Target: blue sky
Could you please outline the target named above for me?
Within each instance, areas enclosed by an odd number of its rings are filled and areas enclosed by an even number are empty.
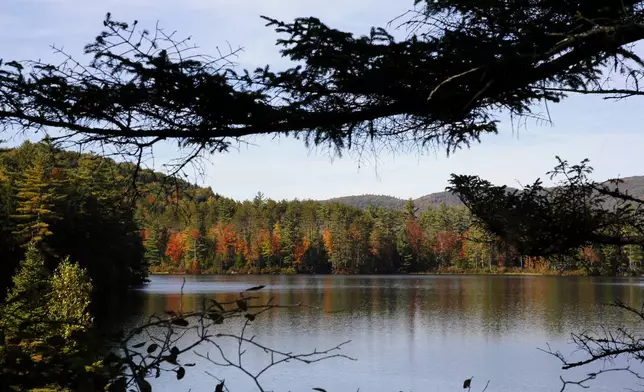
[[[251,198],[259,191],[274,199],[312,198],[318,199],[357,194],[384,194],[406,198],[443,190],[451,173],[477,174],[495,183],[515,186],[533,181],[555,165],[555,154],[574,162],[589,157],[596,170],[594,176],[598,180],[619,176],[644,175],[644,156],[641,152],[644,140],[640,127],[644,122],[644,111],[640,110],[641,97],[609,104],[597,97],[577,96],[549,108],[554,124],[550,125],[529,121],[522,127],[512,126],[508,120],[502,121],[500,135],[486,137],[482,143],[460,151],[447,158],[444,151],[402,154],[381,154],[376,166],[372,156],[359,163],[350,153],[341,159],[331,159],[325,151],[308,150],[301,142],[289,139],[253,138],[251,146],[243,146],[227,154],[211,156],[206,166],[206,176],[193,178],[200,183],[211,186],[215,192],[237,199]],[[49,45],[63,46],[70,53],[76,54],[101,30],[104,13],[111,12],[116,20],[139,20],[141,26],[153,27],[157,21],[168,30],[177,30],[182,35],[190,35],[204,53],[214,53],[217,47],[240,46],[244,49],[237,60],[241,66],[251,68],[269,63],[278,67],[285,64],[274,45],[276,35],[258,16],[263,14],[285,20],[300,16],[316,16],[331,26],[365,34],[372,25],[384,26],[388,21],[411,7],[413,0],[185,0],[181,1],[157,0],[1,0],[0,15],[1,58],[6,60],[55,59]],[[161,169],[160,164],[178,155],[174,146],[163,146],[155,151],[156,159],[147,163]]]

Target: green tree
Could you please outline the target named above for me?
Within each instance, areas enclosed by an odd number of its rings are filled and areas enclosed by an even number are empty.
[[[92,322],[92,317],[89,312],[92,290],[92,285],[86,271],[77,264],[71,263],[67,257],[57,267],[51,279],[51,292],[48,297],[47,310],[50,320],[57,322],[62,326],[61,335],[65,337],[69,337],[76,331],[84,331],[88,329]]]
[[[146,261],[148,265],[153,266],[157,266],[163,262],[163,258],[165,247],[162,242],[163,233],[162,232],[163,230],[157,222],[150,227],[146,230],[145,237],[143,244],[145,248],[145,252],[144,256]]]
[[[49,273],[45,265],[44,258],[33,242],[27,245],[25,257],[20,263],[17,271],[13,278],[13,287],[5,299],[0,320],[2,329],[6,335],[24,338],[32,338],[46,336],[49,332],[49,328],[43,321],[47,319],[47,311],[48,295],[51,289],[51,283],[49,279]]]
[[[38,243],[54,233],[50,230],[50,223],[58,217],[54,210],[55,203],[65,197],[59,193],[59,184],[60,170],[52,166],[50,152],[37,152],[32,165],[26,169],[21,179],[17,181],[17,203],[16,212],[12,217],[18,221],[15,234],[20,242],[25,243],[31,241]]]
[[[14,256],[17,251],[15,244],[15,239],[13,233],[15,230],[15,224],[11,217],[15,209],[11,180],[0,160],[0,254],[2,254],[3,260],[2,264],[4,268],[0,267],[0,288],[6,287],[11,276],[11,271],[15,265],[13,264]]]

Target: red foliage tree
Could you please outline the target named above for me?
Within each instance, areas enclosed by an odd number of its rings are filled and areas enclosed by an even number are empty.
[[[458,250],[460,243],[461,239],[461,235],[455,232],[451,231],[443,231],[436,234],[435,251],[442,256],[448,256],[454,252]]]
[[[410,245],[416,254],[417,255],[421,253],[424,240],[424,234],[422,229],[420,225],[416,219],[408,219],[405,226]]]

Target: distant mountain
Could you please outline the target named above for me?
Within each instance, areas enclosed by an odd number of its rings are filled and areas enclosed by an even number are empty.
[[[390,209],[400,209],[404,207],[406,200],[391,196],[381,195],[366,194],[364,195],[348,196],[329,199],[324,201],[331,202],[337,202],[358,208],[365,209],[370,205],[377,207],[382,207]]]
[[[450,192],[445,191],[443,192],[432,193],[413,200],[420,213],[430,208],[434,208],[439,206],[440,204],[444,204],[448,206],[463,205],[458,196]]]
[[[365,209],[370,205],[392,209],[402,209],[406,203],[405,199],[384,195],[365,194],[365,195],[346,196],[325,200],[328,202],[337,202],[358,208]],[[444,191],[425,195],[413,200],[420,212],[436,207],[442,204],[449,206],[461,205],[462,204],[459,198],[451,192]],[[644,200],[644,176],[634,176],[622,178],[623,183],[619,186],[622,191],[627,191],[632,196]]]
[[[619,188],[623,191],[627,191],[632,196],[636,198],[643,199],[644,201],[644,176],[634,176],[622,178],[623,183],[619,184]]]
[[[358,208],[365,209],[370,205],[391,209],[402,209],[407,200],[391,196],[381,195],[366,194],[362,195],[350,196],[334,198],[326,200],[328,202],[337,202]],[[457,196],[450,192],[438,192],[423,196],[413,200],[420,213],[429,208],[436,207],[443,203],[449,206],[462,204]]]

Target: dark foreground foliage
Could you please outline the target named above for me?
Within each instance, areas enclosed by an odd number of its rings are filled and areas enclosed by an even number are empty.
[[[1,287],[5,288],[28,242],[36,240],[43,251],[47,267],[53,270],[61,259],[68,256],[87,270],[98,295],[109,296],[144,281],[148,270],[143,258],[144,250],[135,217],[134,198],[127,193],[131,174],[126,166],[119,166],[108,160],[89,155],[61,151],[46,143],[25,143],[18,149],[0,151],[0,252],[3,261],[0,266]]]
[[[268,66],[252,71],[238,69],[231,60],[235,53],[201,54],[186,41],[161,29],[151,31],[106,17],[103,31],[85,48],[86,58],[73,59],[60,51],[61,66],[38,62],[5,62],[0,71],[0,124],[9,129],[59,129],[61,139],[74,144],[108,144],[139,158],[148,147],[165,140],[176,141],[185,152],[183,163],[203,152],[224,151],[245,136],[261,134],[289,135],[306,139],[308,143],[361,151],[375,143],[381,146],[444,146],[450,151],[478,140],[482,134],[497,133],[496,113],[501,109],[520,116],[533,116],[533,104],[560,101],[569,92],[609,94],[623,96],[638,95],[642,61],[630,45],[644,38],[644,2],[603,0],[583,1],[529,0],[414,0],[414,9],[392,23],[407,30],[405,39],[396,39],[384,28],[374,27],[365,36],[339,30],[312,16],[287,22],[264,17],[268,27],[275,29],[282,55],[293,62],[293,67],[277,71]],[[617,78],[625,84],[604,83]]]

